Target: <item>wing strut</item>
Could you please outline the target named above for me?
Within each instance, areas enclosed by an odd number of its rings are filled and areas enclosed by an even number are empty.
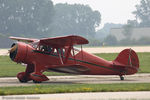
[[[72,48],[73,52],[74,61],[76,64],[76,60],[74,59],[76,59],[75,56],[74,48]]]
[[[71,50],[72,46],[69,46],[68,50],[67,50],[65,55],[66,55],[64,63],[66,63],[69,57]]]
[[[81,44],[81,49],[82,59],[83,61],[83,54],[82,50],[82,46]]]
[[[64,65],[63,59],[62,58],[62,49],[60,49],[61,51],[59,51],[58,47],[57,49],[57,53],[59,56],[61,64]]]

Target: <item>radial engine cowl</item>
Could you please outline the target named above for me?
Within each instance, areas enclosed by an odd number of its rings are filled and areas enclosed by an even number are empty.
[[[18,63],[24,63],[27,55],[27,44],[20,42],[12,44],[10,51],[10,56],[11,60],[12,60]]]

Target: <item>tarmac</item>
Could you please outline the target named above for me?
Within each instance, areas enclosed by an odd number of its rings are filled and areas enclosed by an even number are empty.
[[[40,85],[57,84],[76,84],[80,83],[93,84],[102,84],[106,83],[104,84],[120,83],[150,83],[150,74],[134,74],[136,75],[131,75],[125,76],[125,80],[121,81],[119,77],[120,76],[115,76],[107,75],[109,76],[99,75],[95,76],[97,75],[92,76],[94,75],[81,75],[65,76],[48,76],[48,77],[50,80],[40,83]],[[4,78],[0,78],[0,87],[13,86],[29,86],[34,85],[36,84],[31,81],[30,81],[27,83],[20,83],[16,77],[2,77]]]
[[[148,91],[141,91],[137,92],[99,92],[81,93],[68,93],[50,94],[45,94],[27,95],[14,95],[4,96],[0,96],[0,100],[150,100],[150,92]],[[125,80],[123,81],[120,80],[118,76],[98,76],[84,75],[66,76],[49,76],[50,80],[42,83],[40,83],[40,85],[55,84],[72,84],[72,83],[76,84],[80,83],[95,84],[100,84],[105,83],[109,84],[116,83],[150,83],[150,74],[137,74],[133,75],[125,76]],[[0,87],[7,86],[25,86],[36,85],[31,81],[27,83],[20,83],[17,79],[16,77],[8,77],[4,78],[0,78]]]
[[[44,94],[28,95],[21,95],[5,96],[0,96],[0,100],[150,100],[150,92],[144,91],[140,92],[101,92],[85,93],[69,93],[53,94]]]

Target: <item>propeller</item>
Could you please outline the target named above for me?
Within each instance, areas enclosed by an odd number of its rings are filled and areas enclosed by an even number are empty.
[[[16,43],[15,43],[13,44],[12,45],[10,50],[8,50],[8,51],[10,55],[10,57],[13,61],[15,58],[17,53],[17,49],[18,47]]]
[[[10,53],[14,52],[17,48],[17,45],[16,44],[13,46],[12,47],[9,51],[9,53]]]

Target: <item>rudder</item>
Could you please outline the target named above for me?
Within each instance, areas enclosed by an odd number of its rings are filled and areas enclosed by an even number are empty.
[[[124,49],[124,50],[120,52],[116,59],[113,61],[115,64],[127,66],[133,67],[137,69],[139,69],[139,60],[137,55],[135,51],[131,49]]]

